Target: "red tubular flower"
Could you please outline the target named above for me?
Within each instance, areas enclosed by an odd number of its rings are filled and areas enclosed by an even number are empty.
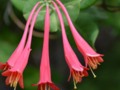
[[[7,77],[6,80],[6,85],[9,85],[9,83],[12,88],[13,86],[15,90],[17,86],[18,81],[21,88],[24,88],[23,81],[23,75],[22,75],[27,63],[28,59],[31,49],[27,47],[23,50],[23,51],[20,57],[17,61],[13,68],[10,69],[2,73],[3,76]]]
[[[88,74],[86,70],[88,69],[84,68],[84,66],[82,66],[82,65],[79,61],[76,55],[70,45],[68,39],[67,41],[67,37],[65,31],[64,23],[62,17],[62,16],[59,9],[58,8],[58,7],[55,2],[52,2],[55,8],[58,15],[61,26],[62,32],[63,44],[64,48],[64,52],[66,60],[66,61],[70,69],[70,74],[71,72],[70,76],[71,78],[71,74],[72,75],[74,83],[74,87],[76,90],[77,86],[76,88],[76,83],[81,82],[82,78],[82,77],[87,76],[88,76]]]
[[[0,70],[7,70],[13,67],[16,61],[21,54],[24,48],[27,36],[28,31],[29,29],[30,23],[32,19],[34,13],[36,9],[40,3],[39,1],[33,8],[31,12],[27,22],[26,25],[24,32],[24,33],[20,42],[18,46],[8,60],[4,65],[4,63],[0,63]]]
[[[49,54],[49,45],[48,47],[49,43],[49,36],[50,22],[50,21],[49,6],[47,5],[46,9],[46,13],[44,27],[44,39],[43,46],[42,55],[40,69],[40,79],[37,85],[38,86],[38,90],[52,90],[49,88],[52,88],[54,90],[58,90],[60,89],[56,87],[51,80],[51,73],[50,69]]]
[[[2,73],[2,75],[7,77],[6,80],[6,84],[9,85],[10,83],[11,88],[13,86],[16,90],[17,83],[19,82],[20,87],[23,88],[24,88],[23,79],[23,72],[28,62],[28,60],[30,53],[31,49],[29,48],[31,47],[32,35],[33,30],[36,20],[37,17],[40,11],[43,6],[40,6],[36,12],[32,20],[32,22],[30,28],[28,39],[26,45],[18,59],[15,63],[13,67],[10,69]]]
[[[72,34],[78,49],[83,55],[85,60],[86,66],[88,65],[90,68],[91,69],[92,68],[93,69],[97,69],[97,66],[100,65],[101,62],[103,62],[103,59],[100,57],[103,56],[103,55],[96,53],[90,46],[81,36],[77,31],[73,24],[67,11],[65,7],[60,1],[61,0],[57,0],[55,1],[59,4],[65,15],[69,24]]]

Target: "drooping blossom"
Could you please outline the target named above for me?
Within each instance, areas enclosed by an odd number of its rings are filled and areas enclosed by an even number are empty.
[[[33,8],[31,12],[27,21],[23,35],[21,40],[18,46],[15,50],[7,61],[6,63],[1,63],[0,61],[0,70],[4,70],[4,71],[9,69],[13,67],[16,61],[21,54],[25,46],[26,38],[27,38],[27,34],[29,29],[30,23],[32,19],[34,13],[37,7],[39,6],[40,2],[38,2]]]
[[[40,79],[38,83],[33,85],[38,86],[38,90],[61,90],[52,82],[51,78],[51,74],[49,56],[49,40],[50,22],[50,14],[49,5],[47,5],[52,3],[58,16],[60,22],[62,33],[63,45],[66,63],[67,63],[70,70],[70,75],[68,81],[72,76],[74,83],[74,89],[78,88],[76,86],[77,83],[81,82],[82,78],[88,76],[88,71],[87,73],[88,68],[87,67],[89,66],[93,74],[94,74],[92,70],[93,69],[97,69],[98,65],[100,65],[101,62],[103,62],[102,55],[95,52],[91,47],[82,37],[77,31],[73,24],[67,11],[65,7],[61,2],[60,0],[49,0],[51,1],[44,0],[42,6],[38,6],[40,5],[40,2],[37,3],[33,8],[27,21],[23,35],[21,40],[18,46],[5,64],[4,63],[0,63],[0,70],[4,70],[5,71],[1,74],[6,77],[6,85],[11,85],[9,86],[14,87],[14,90],[16,90],[17,85],[19,82],[20,87],[23,88],[24,88],[23,77],[23,73],[26,66],[28,62],[29,54],[30,56],[32,37],[33,29],[38,15],[44,4],[45,6],[46,4],[46,11],[44,25],[44,37],[42,53],[40,68]],[[85,66],[82,65],[79,61],[67,38],[67,36],[65,30],[64,22],[62,16],[62,15],[59,9],[59,5],[66,17],[71,31],[76,44],[78,49],[82,54],[84,56],[85,62]],[[57,3],[57,4],[55,3],[56,1]]]
[[[60,23],[62,32],[63,43],[65,58],[67,63],[70,69],[70,78],[71,76],[72,75],[74,83],[74,87],[76,90],[77,86],[76,88],[76,83],[81,82],[82,78],[82,77],[87,76],[88,76],[87,69],[88,68],[84,68],[84,67],[79,61],[76,55],[70,45],[66,35],[65,28],[62,16],[58,7],[55,2],[52,2],[56,10]]]
[[[49,54],[49,37],[50,23],[50,18],[49,7],[47,4],[46,8],[46,12],[44,26],[44,36],[43,47],[41,60],[40,69],[40,79],[38,83],[33,85],[34,86],[38,85],[36,86],[38,86],[38,90],[52,90],[50,89],[57,90],[61,90],[59,88],[55,86],[53,82],[51,80],[51,73],[50,69]]]
[[[85,60],[86,66],[89,66],[91,70],[92,69],[97,69],[97,66],[100,65],[101,61],[102,63],[103,61],[102,57],[103,55],[96,53],[95,50],[94,51],[91,47],[82,37],[77,31],[73,24],[67,11],[65,7],[61,2],[60,0],[56,0],[56,1],[61,8],[64,13],[66,17],[71,31],[76,44],[78,49],[82,54],[83,55]]]
[[[14,67],[2,73],[2,75],[6,77],[6,85],[10,85],[10,87],[14,87],[15,90],[16,90],[17,85],[18,81],[21,88],[24,88],[23,79],[23,75],[22,75],[27,63],[28,59],[31,49],[27,47],[23,50],[23,51],[21,55],[15,64]]]
[[[36,20],[37,17],[40,11],[43,6],[41,6],[36,10],[38,11],[34,12],[35,13],[31,22],[30,28],[29,29],[29,33],[27,41],[25,47],[18,58],[17,59],[17,60],[12,68],[7,70],[8,71],[3,72],[2,75],[6,77],[7,77],[6,80],[6,84],[11,86],[12,88],[13,86],[15,90],[17,86],[18,81],[21,88],[24,88],[23,79],[23,72],[28,62],[29,54],[30,56],[31,46],[32,36],[33,30]]]

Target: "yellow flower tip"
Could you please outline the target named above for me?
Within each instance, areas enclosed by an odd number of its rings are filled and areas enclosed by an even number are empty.
[[[76,90],[77,89],[76,82],[73,78],[74,88],[74,90]]]
[[[74,90],[77,90],[77,87],[74,87]]]
[[[14,87],[14,90],[16,90],[17,84],[20,78],[20,74],[15,72],[14,72],[12,73],[11,74],[9,80],[10,87]]]
[[[14,90],[16,90],[16,87],[18,86],[14,87]]]
[[[98,76],[94,75],[94,79],[95,78]]]

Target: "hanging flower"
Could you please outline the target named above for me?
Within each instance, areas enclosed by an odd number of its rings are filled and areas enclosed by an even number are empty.
[[[34,7],[31,12],[26,24],[26,26],[21,40],[18,46],[12,54],[6,63],[0,63],[0,70],[4,70],[4,71],[9,69],[13,67],[17,59],[18,59],[22,52],[24,48],[27,36],[28,31],[29,29],[30,23],[32,19],[34,13],[36,9],[40,3],[39,1]]]
[[[6,85],[10,85],[10,86],[15,88],[16,89],[18,81],[21,88],[24,88],[23,81],[23,75],[22,75],[27,63],[28,59],[31,49],[27,47],[26,47],[22,53],[20,57],[15,64],[14,67],[2,73],[3,76],[7,77],[6,80]]]
[[[88,76],[88,74],[86,70],[88,69],[84,68],[84,66],[82,66],[82,65],[79,61],[76,55],[70,45],[65,32],[64,22],[63,21],[62,16],[59,9],[58,8],[58,7],[55,2],[52,2],[55,8],[58,15],[61,26],[62,33],[63,43],[65,58],[67,63],[70,69],[70,74],[71,72],[70,76],[71,78],[71,74],[72,75],[74,83],[74,87],[76,90],[77,86],[76,88],[76,83],[81,82],[82,78],[82,77],[87,76]]]
[[[6,77],[7,77],[6,80],[6,84],[12,86],[10,87],[14,87],[15,90],[17,86],[18,81],[21,88],[24,88],[23,79],[23,72],[28,62],[29,54],[30,56],[31,46],[32,36],[33,30],[36,20],[37,17],[40,11],[43,6],[41,6],[37,9],[36,13],[35,13],[33,18],[31,24],[29,31],[28,39],[25,47],[18,58],[17,59],[17,60],[14,65],[14,66],[1,74]],[[38,3],[34,6],[36,7],[36,6]]]
[[[44,23],[44,36],[42,54],[40,66],[40,78],[38,83],[33,85],[34,86],[38,86],[38,90],[61,90],[52,82],[51,77],[51,73],[49,55],[49,41],[50,23],[50,6],[52,9],[54,8],[59,20],[61,28],[62,34],[63,45],[66,63],[67,63],[70,70],[70,75],[68,79],[69,81],[72,77],[74,84],[74,89],[78,89],[77,88],[76,84],[82,81],[82,78],[88,76],[88,71],[87,73],[88,68],[86,67],[89,67],[95,77],[96,77],[92,70],[93,69],[97,69],[98,65],[103,61],[102,56],[104,55],[99,54],[95,51],[91,47],[82,37],[77,31],[73,24],[67,11],[65,7],[61,2],[60,0],[43,0],[45,1],[41,1],[42,5],[40,7],[40,2],[37,3],[36,4],[33,8],[28,18],[23,35],[21,40],[17,47],[12,54],[6,63],[1,63],[0,61],[0,70],[4,70],[3,71],[2,75],[6,77],[6,85],[11,85],[9,86],[14,87],[14,90],[16,90],[17,85],[19,82],[20,87],[23,88],[24,88],[23,77],[23,73],[28,62],[29,57],[31,50],[31,46],[33,30],[36,22],[37,17],[40,11],[43,7],[45,4],[46,6],[46,11]],[[65,15],[67,19],[67,21],[71,31],[77,47],[84,57],[85,61],[85,66],[82,65],[79,60],[71,46],[69,42],[67,37],[63,19],[62,15],[59,9],[59,7],[61,8]]]
[[[55,86],[53,82],[51,80],[51,73],[50,69],[49,54],[49,37],[50,23],[50,16],[49,11],[49,7],[47,4],[46,9],[46,13],[44,27],[44,39],[43,46],[42,55],[40,69],[40,79],[37,85],[36,83],[34,86],[38,85],[36,86],[38,86],[38,90],[50,90],[51,87],[53,90],[59,90],[59,88]]]
[[[85,60],[86,66],[88,65],[90,68],[91,69],[92,68],[93,69],[97,69],[97,66],[100,65],[101,62],[103,62],[103,60],[101,56],[103,56],[103,55],[96,53],[90,46],[81,36],[77,31],[73,24],[67,11],[65,7],[60,1],[61,0],[56,0],[56,1],[60,6],[64,13],[67,19],[68,23],[70,27],[70,29],[72,33],[74,39],[78,49],[83,55]]]

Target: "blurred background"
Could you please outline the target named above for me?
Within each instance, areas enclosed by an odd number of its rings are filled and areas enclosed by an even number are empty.
[[[119,66],[120,60],[120,0],[83,0],[85,1],[81,1],[79,12],[76,19],[74,20],[74,24],[80,33],[88,42],[92,47],[96,49],[98,53],[104,54],[104,63],[103,63],[99,66],[97,70],[94,71],[97,76],[98,77],[94,79],[91,73],[92,72],[89,72],[89,76],[83,79],[81,83],[77,84],[78,90],[120,90],[120,64]],[[6,62],[9,57],[17,46],[19,42],[22,35],[25,22],[26,22],[23,16],[23,12],[22,12],[16,8],[16,4],[17,4],[20,9],[19,5],[12,0],[12,4],[9,0],[0,0],[0,62]],[[50,41],[50,54],[52,77],[53,82],[59,87],[63,90],[73,90],[73,84],[72,79],[69,83],[67,81],[69,74],[69,69],[64,59],[64,55],[63,51],[61,33],[59,29],[58,31],[52,32],[51,30]],[[30,85],[37,83],[39,79],[39,65],[41,56],[42,44],[43,38],[41,38],[43,34],[42,30],[37,30],[36,28],[36,33],[38,33],[33,36],[32,46],[32,50],[27,67],[25,70],[24,75],[24,79],[25,89],[23,90],[37,90],[37,87],[33,87]],[[67,35],[72,46],[77,55],[82,63],[84,64],[84,60],[82,56],[77,49],[75,45],[74,41],[67,25],[66,24],[67,31]],[[1,76],[1,73],[0,76],[0,90],[13,90],[13,88],[9,88],[11,87],[5,85],[5,77]],[[17,90],[21,90],[18,84]],[[74,19],[74,16],[71,16],[72,19]],[[67,5],[67,1],[66,0],[65,5]],[[72,1],[74,0],[68,0],[70,1],[68,2]],[[28,2],[31,0],[27,0]],[[64,0],[60,0],[63,1],[64,4]],[[25,0],[20,0],[23,1]],[[75,8],[74,4],[73,5]]]

